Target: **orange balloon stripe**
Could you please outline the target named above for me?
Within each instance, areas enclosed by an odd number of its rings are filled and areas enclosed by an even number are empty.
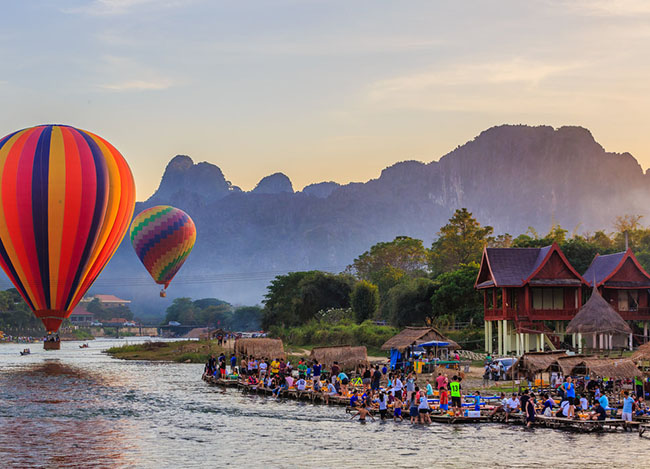
[[[35,309],[40,307],[39,301],[38,288],[36,283],[37,275],[33,270],[38,266],[31,263],[26,250],[27,241],[23,233],[23,223],[21,223],[21,214],[31,213],[31,204],[19,203],[18,190],[21,185],[27,184],[27,180],[18,182],[18,169],[24,149],[29,144],[34,132],[27,130],[11,149],[5,164],[2,185],[6,224],[10,227],[9,234],[16,260],[14,266],[19,265],[22,271],[20,275],[21,281],[26,293],[30,298]],[[29,181],[31,181],[31,175],[28,175]]]
[[[65,147],[61,128],[54,127],[51,134],[48,186],[48,253],[57,252],[61,247],[64,229],[65,203],[65,175],[66,171],[65,158]],[[50,304],[57,304],[61,294],[60,287],[61,281],[60,270],[61,256],[49,256]]]

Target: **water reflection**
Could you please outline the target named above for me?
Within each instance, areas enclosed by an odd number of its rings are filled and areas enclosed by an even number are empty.
[[[576,435],[545,429],[537,429],[527,432],[516,426],[489,425],[452,427],[443,425],[415,426],[390,422],[361,424],[351,421],[341,408],[282,401],[208,387],[200,379],[202,365],[118,361],[102,354],[99,349],[114,345],[114,341],[94,341],[90,349],[79,349],[77,344],[64,343],[58,353],[36,353],[21,358],[18,352],[24,346],[0,344],[0,461],[8,467],[46,466],[51,467],[200,467],[222,465],[257,467],[405,467],[443,465],[450,467],[548,467],[559,468],[580,466],[639,467],[650,455],[650,441],[631,434]]]

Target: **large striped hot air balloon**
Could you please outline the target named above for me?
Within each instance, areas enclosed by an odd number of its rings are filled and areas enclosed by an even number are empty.
[[[135,185],[130,169],[123,157],[110,143],[95,134],[69,126],[57,125],[41,125],[12,133],[0,140],[0,264],[24,299],[49,332],[57,331],[110,259],[124,236],[133,213],[135,201]]]
[[[169,206],[154,206],[139,213],[134,219],[131,225],[130,236],[132,244],[137,255],[156,283],[162,285],[166,289],[175,275],[181,267],[191,251],[196,239],[196,231],[194,223],[187,213],[179,209]],[[160,296],[165,296],[164,289]]]

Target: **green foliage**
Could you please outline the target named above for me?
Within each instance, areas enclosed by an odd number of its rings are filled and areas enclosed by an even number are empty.
[[[362,280],[356,283],[352,291],[350,299],[352,308],[354,312],[357,323],[361,323],[366,320],[373,318],[378,308],[380,299],[378,287],[372,283]]]
[[[467,350],[477,350],[484,351],[484,328],[468,327],[458,330],[449,330],[445,332],[445,335],[459,344],[462,349]]]
[[[305,323],[315,318],[319,311],[331,308],[347,308],[350,304],[350,294],[352,289],[353,279],[350,275],[334,274],[317,271],[291,273],[278,276],[272,281],[265,296],[262,320],[262,328],[267,329],[272,325],[294,326]]]
[[[430,270],[434,276],[453,270],[462,264],[467,264],[471,262],[479,262],[484,248],[490,240],[493,230],[491,226],[482,227],[466,208],[457,209],[453,217],[449,219],[449,223],[440,229],[437,240],[433,242],[430,252],[429,259]]]
[[[215,327],[236,331],[243,331],[260,330],[261,308],[257,306],[245,306],[234,309],[228,302],[214,298],[206,298],[193,301],[189,298],[175,298],[167,309],[164,324],[168,324],[171,321],[176,321],[184,325],[191,325]]]
[[[376,350],[391,337],[398,333],[398,329],[388,326],[379,326],[368,320],[360,324],[356,324],[348,319],[344,319],[334,324],[322,321],[313,320],[304,325],[287,328],[273,326],[269,331],[269,336],[280,338],[289,345],[302,346],[320,346],[341,345],[364,346]]]
[[[482,324],[483,311],[482,294],[475,289],[474,285],[479,269],[479,264],[473,262],[469,264],[462,264],[457,270],[441,274],[436,280],[438,287],[431,298],[433,314],[438,320],[443,319],[452,324],[457,321],[478,324]]]
[[[393,287],[388,293],[386,300],[386,313],[391,322],[394,326],[401,327],[409,325],[423,325],[432,319],[432,307],[431,298],[437,287],[436,283],[429,279],[425,278],[418,278],[414,279],[409,279]]]
[[[15,288],[12,288],[4,291],[0,291],[0,329],[10,329],[18,331],[31,331],[43,329],[41,321],[37,318],[34,315]]]
[[[374,245],[370,249],[359,256],[348,269],[356,274],[358,278],[369,281],[377,285],[381,283],[375,274],[387,271],[392,272],[396,271],[408,274],[412,274],[424,271],[426,267],[427,254],[425,249],[421,240],[412,238],[405,236],[399,236],[390,242],[381,242]]]

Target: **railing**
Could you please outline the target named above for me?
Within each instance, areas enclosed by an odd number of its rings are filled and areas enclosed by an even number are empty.
[[[650,308],[646,307],[637,307],[634,311],[630,310],[626,311],[617,310],[623,319],[628,320],[650,320]]]
[[[577,308],[570,308],[568,309],[535,309],[531,310],[528,316],[529,319],[538,321],[547,320],[570,320],[577,314],[578,310]]]
[[[484,314],[485,320],[491,321],[507,319],[508,320],[514,320],[517,311],[511,308],[506,308],[505,315],[504,317],[504,312],[502,308],[495,308],[493,309],[488,309],[484,310]]]

